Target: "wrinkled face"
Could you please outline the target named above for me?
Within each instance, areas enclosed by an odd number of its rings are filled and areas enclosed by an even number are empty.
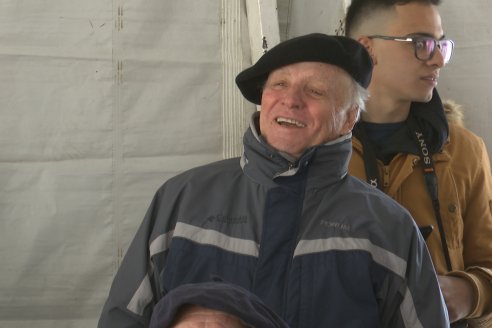
[[[184,311],[181,312],[173,325],[171,325],[171,328],[248,328],[236,317],[224,312],[193,305],[186,307]]]
[[[433,88],[437,85],[440,70],[444,65],[443,56],[438,50],[434,53],[433,57],[426,61],[419,60],[415,57],[413,44],[409,42],[401,42],[377,39],[372,39],[372,46],[371,53],[375,63],[371,85],[369,89],[371,94],[376,95],[383,94],[392,96],[395,101],[414,102],[412,101],[425,102],[431,100]],[[408,4],[395,6],[396,10],[380,31],[374,31],[378,34],[390,36],[424,36],[439,39],[443,38],[443,30],[441,24],[441,19],[436,6],[419,3],[410,3]]]
[[[307,148],[328,142],[350,132],[356,120],[357,111],[348,109],[350,102],[348,96],[352,94],[350,75],[336,66],[317,62],[301,62],[282,67],[271,72],[264,87],[261,103],[260,124],[261,135],[266,139],[267,143],[276,149],[287,153],[298,159]]]

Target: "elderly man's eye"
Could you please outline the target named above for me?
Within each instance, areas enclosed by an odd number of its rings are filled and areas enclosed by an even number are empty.
[[[317,96],[323,96],[324,94],[324,92],[320,90],[316,89],[309,89],[309,92],[314,95]]]
[[[270,83],[268,83],[267,87],[274,89],[281,89],[285,87],[286,85],[287,84],[283,81],[273,81]]]

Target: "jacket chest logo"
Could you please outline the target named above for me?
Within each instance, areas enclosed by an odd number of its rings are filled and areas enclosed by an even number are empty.
[[[216,214],[218,215],[213,215],[208,217],[207,220],[210,222],[215,222],[223,224],[243,224],[248,222],[248,218],[246,215],[232,216],[221,214]]]
[[[351,226],[350,225],[337,222],[334,222],[326,220],[321,220],[320,225],[324,227],[336,230],[346,231],[347,232],[351,230]]]

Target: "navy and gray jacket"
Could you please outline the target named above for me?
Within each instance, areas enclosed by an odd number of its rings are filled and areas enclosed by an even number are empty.
[[[99,322],[99,328],[147,327],[154,306],[165,293],[182,284],[204,282],[217,279],[236,284],[254,293],[293,327],[449,327],[446,309],[433,267],[424,242],[409,213],[386,195],[346,173],[352,147],[349,135],[327,144],[309,149],[294,164],[266,144],[258,134],[254,122],[245,134],[243,158],[228,159],[192,169],[169,180],[158,190],[115,278]]]

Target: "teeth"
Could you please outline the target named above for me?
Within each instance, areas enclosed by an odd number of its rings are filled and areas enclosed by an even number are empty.
[[[298,121],[291,119],[284,118],[278,117],[276,121],[280,124],[289,124],[294,125],[298,127],[305,127],[305,124],[302,123]]]

